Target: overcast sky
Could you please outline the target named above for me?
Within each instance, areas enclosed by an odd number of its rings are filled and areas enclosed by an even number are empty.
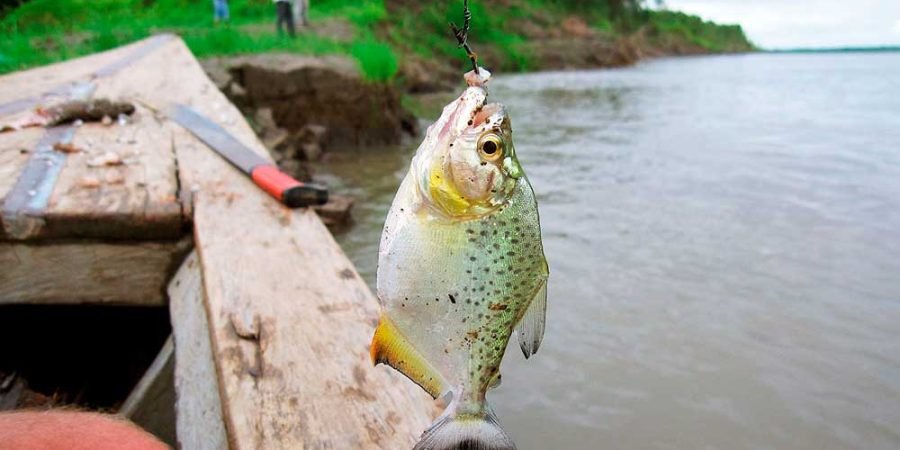
[[[825,47],[900,45],[900,0],[665,0],[665,4],[669,9],[687,12],[718,22],[740,24],[753,42],[764,48]]]

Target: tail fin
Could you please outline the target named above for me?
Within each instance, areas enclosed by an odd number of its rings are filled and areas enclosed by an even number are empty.
[[[516,446],[500,426],[493,412],[489,406],[484,416],[462,415],[458,416],[446,415],[438,419],[424,434],[420,442],[416,444],[413,450],[516,450]]]

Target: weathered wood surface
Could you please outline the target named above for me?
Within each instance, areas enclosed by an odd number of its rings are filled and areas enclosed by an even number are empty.
[[[173,339],[171,335],[164,344],[158,355],[120,408],[118,413],[127,418],[171,446],[175,446],[175,401],[174,378],[175,356]]]
[[[168,276],[174,260],[178,260],[185,253],[187,244],[176,242],[144,243],[113,243],[81,242],[34,245],[0,242],[0,304],[77,304],[81,303],[102,304],[164,305],[166,301],[164,293]]]
[[[175,375],[177,448],[187,450],[218,450],[227,449],[228,445],[212,352],[199,263],[196,253],[191,252],[169,284],[168,292],[170,301],[169,305],[175,343]]]
[[[64,167],[57,180],[45,210],[38,218],[41,226],[19,239],[82,237],[104,239],[176,239],[184,234],[185,218],[179,196],[177,166],[170,134],[147,108],[136,105],[137,109],[126,126],[91,123],[77,128],[72,143],[76,152],[65,155]],[[83,59],[0,77],[0,103],[13,97],[39,94],[44,91],[27,84],[26,80],[38,80],[35,85],[44,89],[69,81],[93,80],[94,97],[132,101],[142,89],[141,80],[132,78],[132,68],[150,57],[156,65],[165,63],[154,56],[171,39],[155,38],[87,58],[94,62],[86,65]],[[0,133],[0,175],[7,175],[0,180],[0,203],[5,198],[20,175],[27,159],[32,156],[43,129],[30,128],[14,132]],[[0,229],[0,240],[12,236]],[[93,77],[99,71],[103,76],[99,78]]]
[[[145,240],[175,238],[183,234],[182,208],[178,198],[177,166],[170,138],[166,131],[145,108],[139,107],[127,126],[88,124],[79,128],[71,144],[81,151],[69,155],[46,211],[44,236],[84,237]],[[105,165],[104,161],[122,161]]]
[[[376,303],[366,285],[312,210],[289,210],[277,203],[185,131],[170,123],[180,169],[181,185],[192,190],[195,245],[201,261],[204,290],[225,422],[231,446],[237,449],[274,448],[399,449],[411,447],[431,419],[432,401],[420,388],[385,367],[372,367],[367,348],[375,325]],[[167,46],[157,55],[167,63],[154,67],[163,81],[150,85],[156,102],[181,101],[210,116],[259,154],[267,154],[238,110],[214,87],[181,41]]]

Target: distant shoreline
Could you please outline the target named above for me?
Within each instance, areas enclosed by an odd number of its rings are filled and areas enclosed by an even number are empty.
[[[895,52],[900,52],[900,45],[897,46],[874,46],[852,47],[837,47],[815,48],[801,48],[779,49],[772,49],[770,50],[764,49],[759,50],[764,53],[852,53]]]

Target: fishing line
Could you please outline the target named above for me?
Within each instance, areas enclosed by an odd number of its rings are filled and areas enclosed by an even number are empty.
[[[477,54],[472,50],[467,41],[472,15],[468,5],[468,0],[464,0],[464,9],[463,14],[464,20],[462,29],[455,24],[452,20],[449,24],[458,43],[458,47],[464,49],[471,62],[475,74],[478,75],[479,71],[477,61]]]

